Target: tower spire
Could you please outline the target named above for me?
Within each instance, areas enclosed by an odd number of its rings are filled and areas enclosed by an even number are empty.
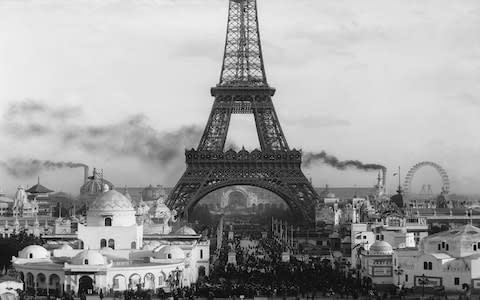
[[[242,86],[251,87],[268,87],[263,60],[259,30],[256,0],[230,0],[229,5],[229,11],[224,54],[219,86],[233,86],[238,87]]]

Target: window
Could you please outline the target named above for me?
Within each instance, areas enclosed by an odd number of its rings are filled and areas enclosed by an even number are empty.
[[[203,249],[200,249],[200,259],[203,259]]]
[[[433,266],[432,262],[428,262],[428,269],[430,270],[434,269],[432,268]]]
[[[367,239],[367,238],[364,234],[363,239]]]
[[[446,244],[446,249],[448,252],[449,248],[449,244]]]
[[[168,260],[169,259],[173,258],[172,257],[172,256],[169,252],[167,255]]]
[[[109,239],[108,242],[108,247],[111,247],[109,248],[115,249],[115,241],[113,239]]]
[[[131,249],[136,249],[136,242],[134,241],[132,242],[131,243]]]
[[[473,244],[473,251],[477,251],[477,245],[475,244]]]
[[[424,270],[427,270],[428,268],[428,263],[426,262],[424,262]]]
[[[33,254],[31,252],[29,255],[29,258],[33,258]]]
[[[100,248],[103,248],[107,246],[107,242],[106,239],[101,239],[100,244]]]
[[[405,274],[405,282],[408,282],[408,274]]]
[[[441,244],[438,244],[438,250],[441,250]]]
[[[158,284],[159,286],[163,286],[164,284],[164,280],[165,276],[164,278],[163,274],[161,274],[158,279]]]
[[[442,248],[445,248],[445,242],[443,240],[442,244]]]
[[[108,217],[104,219],[105,223],[105,226],[112,226],[112,218]]]
[[[456,277],[454,279],[454,285],[459,285],[459,279],[460,278]]]
[[[89,263],[88,259],[84,259],[84,264],[86,265],[90,264]]]

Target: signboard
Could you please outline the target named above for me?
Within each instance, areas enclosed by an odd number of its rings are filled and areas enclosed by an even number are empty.
[[[480,289],[480,279],[473,279],[472,281],[472,285],[474,289]]]
[[[373,275],[375,277],[391,277],[392,275],[392,267],[390,266],[372,266],[371,269],[371,275]]]
[[[424,276],[426,277],[420,276],[415,276],[415,286],[420,287],[424,286],[425,287],[435,287],[442,286],[442,278],[440,277],[432,277]]]

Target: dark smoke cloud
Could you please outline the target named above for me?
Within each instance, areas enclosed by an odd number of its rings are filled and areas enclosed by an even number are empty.
[[[43,161],[34,159],[21,159],[17,158],[6,161],[0,161],[0,168],[4,169],[9,175],[16,177],[29,177],[38,175],[41,171],[48,170],[55,170],[65,168],[75,168],[86,167],[88,166],[82,163],[68,162],[64,162],[62,161],[58,162],[47,160]]]
[[[361,162],[357,160],[349,160],[341,161],[336,157],[332,155],[328,154],[324,151],[319,152],[321,153],[316,153],[308,152],[304,153],[303,158],[303,165],[308,168],[314,163],[317,162],[323,163],[330,166],[340,170],[344,170],[348,168],[355,168],[361,170],[367,171],[378,170],[383,170],[387,168],[383,165],[367,163],[367,164]]]
[[[140,115],[136,115],[118,123],[110,125],[100,126],[94,126],[83,128],[67,129],[62,134],[63,142],[68,145],[75,145],[80,147],[89,152],[102,152],[106,154],[129,156],[135,157],[147,162],[167,164],[183,153],[182,149],[193,146],[194,141],[200,138],[202,132],[201,128],[194,126],[187,126],[167,132],[162,133],[148,125],[146,116]]]
[[[24,138],[29,138],[43,136],[58,140],[63,146],[79,148],[89,153],[101,153],[114,157],[123,156],[134,157],[146,162],[165,165],[170,163],[183,155],[183,149],[192,147],[200,139],[203,129],[197,126],[186,126],[165,132],[160,132],[148,124],[148,119],[143,115],[134,115],[115,123],[95,126],[89,125],[80,126],[73,120],[82,114],[81,110],[76,107],[65,106],[61,107],[53,107],[34,100],[27,100],[17,103],[11,103],[8,108],[6,118],[2,127],[7,134],[18,135]]]
[[[43,102],[37,100],[31,99],[25,99],[25,100],[9,104],[6,114],[6,119],[14,119],[20,117],[26,118],[30,118],[36,115],[43,115],[43,117],[51,117],[57,119],[65,119],[75,117],[73,116],[78,115],[81,111],[80,107],[72,106],[52,107]]]

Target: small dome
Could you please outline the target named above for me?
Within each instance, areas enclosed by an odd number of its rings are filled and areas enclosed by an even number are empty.
[[[169,219],[172,215],[171,211],[162,201],[158,200],[157,200],[156,204],[151,208],[150,212],[151,214],[154,218],[158,218]]]
[[[62,250],[73,250],[73,249],[70,245],[66,244],[63,244],[57,249]]]
[[[134,211],[132,203],[121,193],[114,190],[110,190],[103,193],[96,198],[89,208],[89,211]]]
[[[330,192],[328,194],[327,192],[326,198],[336,198],[336,195],[334,193]]]
[[[84,250],[72,258],[72,264],[77,265],[102,265],[106,264],[106,260],[104,256],[99,252],[94,250]]]
[[[154,257],[160,259],[171,259],[175,260],[180,259],[185,259],[185,255],[184,251],[180,248],[176,246],[173,246],[167,245],[165,246],[161,246],[158,252],[154,251]]]
[[[370,246],[369,250],[371,254],[382,255],[388,255],[392,254],[393,250],[392,246],[387,242],[383,241],[376,241],[375,243]]]
[[[34,259],[50,258],[50,252],[43,247],[38,245],[31,245],[26,247],[19,252],[19,258]]]
[[[162,186],[157,185],[159,186],[154,187],[151,184],[142,191],[142,199],[145,201],[155,201],[159,199],[161,197],[165,195],[165,191]]]
[[[98,172],[94,168],[93,175],[81,186],[80,190],[80,194],[83,195],[94,194],[92,195],[98,194],[104,191],[104,186],[105,184],[109,187],[110,191],[114,189],[114,185],[109,181],[105,179],[102,178]]]
[[[13,203],[14,201],[14,200],[10,198],[3,194],[0,194],[0,202],[7,203]]]
[[[182,235],[196,235],[197,233],[190,227],[185,225],[175,231],[175,234]]]
[[[144,250],[153,250],[154,248],[154,246],[149,244],[144,244],[141,249]]]

